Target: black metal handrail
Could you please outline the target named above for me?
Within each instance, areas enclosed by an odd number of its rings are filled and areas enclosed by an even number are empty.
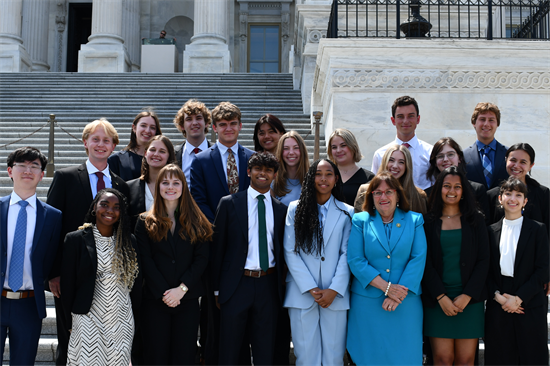
[[[491,39],[513,38],[550,40],[550,29],[549,0],[333,0],[327,34],[327,38],[383,37],[398,38],[452,38]]]

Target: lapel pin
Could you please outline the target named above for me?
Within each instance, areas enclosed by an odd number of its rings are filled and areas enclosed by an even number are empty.
[[[400,225],[402,224],[398,223],[395,225],[399,228],[402,226]]]

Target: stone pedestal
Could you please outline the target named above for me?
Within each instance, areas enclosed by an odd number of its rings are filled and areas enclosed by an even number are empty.
[[[41,0],[25,0],[23,4],[23,17],[22,36],[25,46],[28,51],[33,63],[32,67],[32,71],[40,71],[44,72],[49,71],[50,67],[47,62],[48,54],[48,32],[49,10],[49,2]]]
[[[22,31],[22,23],[21,25],[23,0],[0,0],[0,72],[30,72],[32,69],[32,59],[23,45],[23,41],[21,37]]]
[[[194,11],[194,35],[191,39],[192,43],[186,46],[183,56],[183,73],[227,73],[231,71],[231,57],[227,43],[226,35],[227,33],[227,4],[226,0],[195,0]]]
[[[131,70],[131,63],[129,55],[123,43],[122,32],[122,28],[123,0],[93,0],[92,23],[92,34],[89,38],[88,44],[82,46],[79,52],[78,65],[78,72],[127,72]]]
[[[178,53],[176,45],[141,45],[141,73],[172,73],[177,72],[178,66]]]

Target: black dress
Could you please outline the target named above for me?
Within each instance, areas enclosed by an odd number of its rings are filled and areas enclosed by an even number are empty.
[[[349,205],[353,206],[358,190],[361,185],[370,182],[374,178],[375,174],[370,171],[363,168],[360,168],[354,175],[343,184],[343,191],[345,202]]]
[[[108,158],[108,162],[110,170],[119,176],[125,181],[127,181],[141,177],[141,168],[142,164],[143,156],[134,153],[130,151],[126,151],[122,150],[113,154]]]

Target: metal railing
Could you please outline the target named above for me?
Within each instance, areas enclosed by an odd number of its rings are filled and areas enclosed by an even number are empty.
[[[383,37],[394,38],[452,38],[493,39],[512,38],[550,40],[550,29],[549,0],[333,0],[327,35],[327,38]]]

